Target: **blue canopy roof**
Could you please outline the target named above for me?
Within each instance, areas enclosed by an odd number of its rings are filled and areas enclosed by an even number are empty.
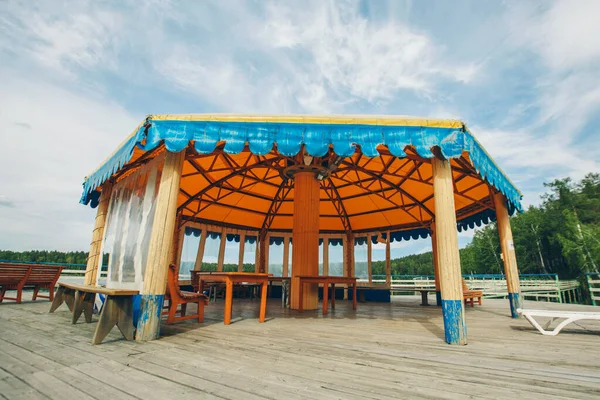
[[[243,151],[247,143],[251,152],[258,155],[268,154],[276,146],[278,152],[287,156],[297,155],[303,144],[309,154],[317,157],[326,155],[331,145],[335,153],[343,157],[352,157],[358,145],[363,155],[369,157],[380,156],[377,146],[384,145],[392,155],[402,158],[407,156],[405,148],[410,145],[422,158],[433,158],[432,148],[438,147],[445,158],[460,158],[465,151],[478,174],[507,198],[511,212],[523,210],[520,201],[523,196],[496,164],[461,121],[451,120],[431,120],[400,117],[363,117],[343,116],[337,117],[198,115],[177,116],[171,115],[149,116],[105,162],[84,181],[81,202],[96,207],[99,195],[96,189],[131,160],[136,147],[147,152],[163,143],[169,152],[179,152],[191,144],[198,153],[207,154],[213,152],[218,144],[224,142],[224,152],[231,154],[237,154]],[[487,222],[496,216],[486,210],[458,222],[460,230]],[[421,230],[413,236],[423,236]]]

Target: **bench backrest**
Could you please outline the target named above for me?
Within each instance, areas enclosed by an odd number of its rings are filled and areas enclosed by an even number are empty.
[[[17,284],[21,282],[28,277],[31,271],[32,267],[31,265],[19,264],[14,264],[4,263],[0,265],[0,284]]]
[[[468,287],[464,278],[462,278],[462,284],[463,292],[471,290]]]
[[[170,297],[175,299],[182,297],[181,291],[179,285],[178,272],[178,268],[174,265],[170,263],[168,272],[167,289]]]
[[[60,276],[61,272],[64,267],[60,266],[36,265],[32,265],[32,269],[30,274],[27,279],[26,284],[39,284],[50,283],[48,284],[56,283]]]
[[[195,293],[199,291],[199,277],[200,271],[195,270],[191,270],[190,272],[191,276],[191,284]]]

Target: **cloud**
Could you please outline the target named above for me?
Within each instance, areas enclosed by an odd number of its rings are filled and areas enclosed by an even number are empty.
[[[405,90],[415,91],[425,96],[431,94],[440,80],[468,82],[476,72],[476,68],[467,62],[457,65],[441,65],[438,54],[441,50],[427,35],[393,19],[381,21],[369,21],[360,11],[358,3],[350,2],[337,3],[329,2],[319,2],[310,7],[281,7],[280,5],[268,7],[267,22],[260,36],[267,45],[285,57],[286,53],[280,50],[287,49],[300,54],[295,59],[305,71],[310,71],[313,83],[321,92],[328,91],[332,97],[348,95],[371,102],[391,99],[398,91]]]
[[[15,52],[25,52],[30,57],[44,66],[52,69],[57,73],[74,77],[77,70],[82,68],[87,69],[95,67],[108,68],[114,67],[112,54],[108,54],[115,49],[111,43],[115,33],[122,23],[122,18],[118,12],[104,10],[95,8],[88,1],[83,1],[78,4],[69,5],[68,11],[48,4],[39,3],[32,9],[25,10],[13,4],[7,4],[8,12],[0,21],[0,31],[6,39],[0,41],[0,46]]]
[[[506,105],[495,103],[496,108],[491,114],[495,117],[493,125],[480,120],[471,129],[487,150],[523,192],[525,205],[540,203],[539,195],[544,192],[542,183],[569,176],[576,180],[588,173],[600,170],[600,153],[593,144],[600,135],[597,120],[600,107],[600,26],[596,22],[595,16],[600,10],[600,3],[593,1],[555,1],[542,4],[520,3],[508,8],[504,17],[507,22],[507,40],[490,62],[504,67],[489,84],[505,96]]]
[[[571,146],[571,140],[566,134],[561,140],[549,140],[545,137],[536,135],[524,129],[510,130],[488,129],[476,126],[472,128],[478,139],[500,164],[515,171],[521,179],[544,172],[560,170],[567,174],[580,178],[587,172],[599,169],[599,165],[596,161],[587,159],[586,155],[582,154]]]
[[[144,116],[140,115],[133,116],[107,99],[74,94],[60,87],[40,81],[31,76],[24,77],[19,72],[0,69],[0,79],[4,82],[0,95],[0,130],[2,137],[0,153],[4,168],[0,169],[0,181],[5,194],[0,199],[0,218],[0,241],[2,247],[20,250],[36,248],[71,250],[84,250],[88,248],[92,230],[95,211],[78,203],[84,177],[98,166],[115,148]],[[27,127],[21,122],[26,121]]]
[[[558,70],[565,70],[575,67],[590,66],[600,60],[600,25],[597,17],[600,13],[600,2],[593,0],[582,0],[578,1],[561,0],[551,3],[550,7],[544,10],[543,6],[523,8],[517,8],[517,13],[512,15],[515,25],[520,25],[519,34],[515,37],[524,46],[529,47],[534,51],[541,55],[544,61],[550,68]]]
[[[469,122],[474,134],[525,195],[525,204],[534,202],[543,190],[542,182],[569,175],[577,179],[590,171],[599,171],[598,128],[600,105],[600,29],[594,18],[599,13],[597,1],[559,1],[543,4],[458,1],[433,7],[421,2],[318,1],[297,3],[226,0],[217,2],[125,1],[80,1],[74,2],[3,2],[0,18],[0,79],[3,85],[0,94],[0,157],[8,167],[0,171],[4,199],[0,197],[0,244],[19,249],[33,247],[85,249],[89,243],[94,211],[77,204],[81,182],[148,113],[189,112],[324,113],[385,113],[460,118]],[[426,241],[393,242],[394,253],[409,254],[423,248]],[[471,239],[472,232],[459,235],[461,247]]]
[[[218,46],[213,36],[209,41],[177,40],[167,46],[154,42],[151,47],[164,49],[158,58],[151,62],[166,82],[172,82],[180,89],[231,111],[242,110],[268,112],[307,112],[312,113],[343,112],[347,107],[361,103],[374,104],[389,103],[399,92],[407,91],[422,98],[436,97],[438,83],[447,81],[467,83],[479,72],[478,64],[466,62],[441,63],[444,48],[436,45],[426,33],[412,29],[409,25],[390,18],[382,21],[371,21],[361,14],[358,2],[314,2],[306,6],[267,3],[267,7],[251,7],[242,1],[233,7],[217,6],[210,10],[216,17],[214,21],[202,21],[201,28],[212,32],[219,31]],[[226,32],[217,23],[218,17],[239,21]],[[183,26],[188,26],[189,18],[197,16],[199,7],[178,21]],[[187,31],[191,38],[198,32],[197,28]]]
[[[16,126],[27,129],[31,129],[31,125],[25,122],[14,122],[15,126]]]
[[[290,101],[291,97],[285,85],[276,79],[262,78],[251,79],[253,69],[249,66],[242,67],[226,57],[221,58],[203,57],[203,50],[192,47],[182,46],[163,60],[158,62],[155,67],[165,80],[172,82],[180,89],[200,98],[210,99],[211,103],[229,112],[271,112],[284,111],[290,108]]]
[[[15,206],[14,202],[10,200],[7,196],[1,195],[0,196],[0,207],[3,207],[14,208]]]

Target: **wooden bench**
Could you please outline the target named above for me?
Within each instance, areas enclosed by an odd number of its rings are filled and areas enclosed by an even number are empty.
[[[66,283],[60,282],[49,312],[53,313],[64,301],[72,312],[72,324],[75,324],[83,312],[87,323],[92,322],[92,312],[96,294],[104,294],[106,298],[100,314],[99,320],[92,340],[92,344],[99,344],[113,328],[116,325],[127,340],[133,340],[134,336],[135,328],[133,324],[133,296],[139,294],[138,290],[112,289],[97,286]]]
[[[544,335],[548,335],[555,336],[568,324],[576,321],[585,319],[590,320],[600,320],[600,312],[582,312],[562,311],[540,310],[529,310],[517,309],[517,312],[522,315],[540,332]],[[543,327],[536,321],[534,317],[543,317],[550,318]],[[551,331],[547,330],[554,321],[560,319],[565,319],[560,323]]]
[[[462,281],[463,293],[463,298],[466,304],[471,304],[471,307],[474,307],[474,300],[478,298],[478,304],[482,306],[482,301],[483,291],[479,290],[470,290],[467,285],[465,280],[463,277]]]
[[[428,293],[435,293],[436,289],[434,285],[429,286],[405,285],[395,285],[390,289],[390,293],[397,292],[420,292],[421,296],[421,306],[429,306],[428,299]],[[417,282],[419,281],[414,281]]]
[[[60,266],[37,264],[15,263],[0,263],[0,304],[4,299],[13,300],[20,304],[22,300],[22,291],[26,288],[31,288],[34,290],[32,300],[35,301],[37,297],[48,298],[51,302],[54,298],[54,288],[64,267]],[[5,295],[7,290],[17,290],[17,297],[8,297]],[[39,289],[49,289],[49,296],[39,294]]]
[[[208,297],[202,293],[181,291],[180,289],[178,275],[178,270],[176,266],[172,264],[170,264],[168,273],[167,294],[166,298],[169,304],[168,308],[169,308],[167,320],[167,324],[197,318],[198,322],[202,323],[204,319],[204,306],[208,304]],[[197,314],[191,315],[186,315],[187,303],[197,303],[198,310]],[[180,317],[175,316],[179,305],[181,304]]]

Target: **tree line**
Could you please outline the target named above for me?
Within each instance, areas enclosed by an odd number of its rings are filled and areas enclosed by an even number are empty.
[[[541,196],[542,203],[538,206],[531,206],[524,212],[511,217],[511,226],[520,274],[557,274],[562,279],[581,279],[586,272],[598,272],[600,268],[600,173],[589,173],[581,181],[575,182],[569,178],[559,179],[544,184],[548,191]],[[476,232],[471,243],[460,251],[461,266],[463,274],[502,274],[504,270],[496,223],[491,223]],[[391,261],[392,275],[433,275],[433,259],[431,251],[423,254],[412,255]],[[373,262],[373,274],[385,275],[385,261]]]
[[[562,279],[572,279],[577,278],[588,272],[597,272],[600,261],[600,173],[590,173],[577,183],[568,178],[555,180],[544,185],[548,191],[542,195],[542,203],[538,206],[530,206],[526,211],[511,218],[511,224],[520,274],[537,274],[556,273]],[[461,262],[464,273],[501,273],[503,269],[499,239],[496,224],[491,224],[476,232],[472,242],[461,251]]]
[[[0,250],[0,260],[5,261],[30,262],[37,263],[75,264],[80,264],[85,265],[87,261],[88,252],[80,251],[66,252],[42,250],[35,250],[19,252],[6,250]]]

